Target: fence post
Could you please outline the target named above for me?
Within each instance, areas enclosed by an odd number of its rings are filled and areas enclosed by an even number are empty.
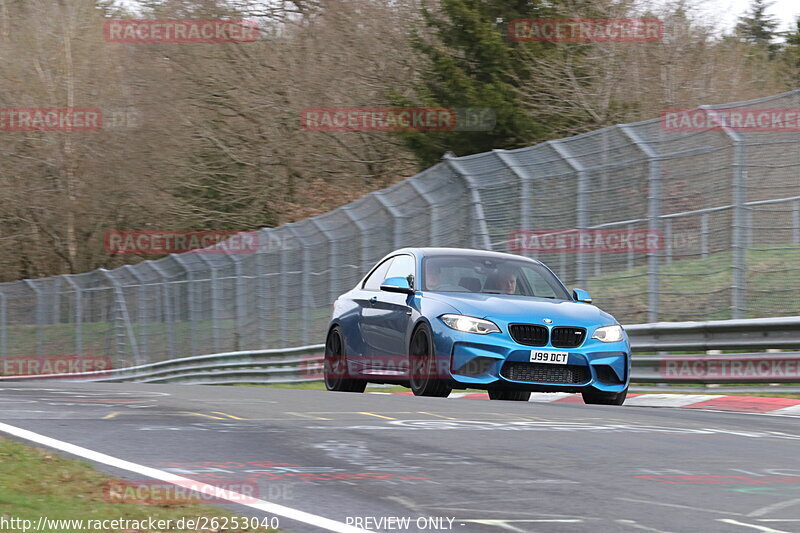
[[[496,149],[491,152],[520,180],[520,201],[519,205],[520,213],[520,230],[527,230],[531,229],[531,202],[530,193],[532,177],[525,168],[519,166],[508,151],[501,149]],[[524,256],[529,254],[523,251]]]
[[[341,289],[341,264],[338,253],[339,244],[332,235],[331,231],[325,228],[318,222],[316,217],[313,217],[308,220],[318,231],[324,235],[328,242],[329,246],[329,254],[330,262],[328,266],[329,275],[328,292],[329,305],[343,292]]]
[[[43,355],[44,339],[44,332],[43,330],[44,326],[43,307],[44,303],[41,291],[36,285],[34,281],[28,279],[24,279],[23,282],[33,290],[36,296],[36,313],[37,332],[36,355]]]
[[[664,238],[665,246],[664,244],[665,254],[665,263],[669,265],[672,263],[673,247],[672,220],[671,218],[665,218],[664,223]]]
[[[226,255],[234,263],[235,279],[235,299],[234,303],[235,319],[236,320],[234,351],[240,351],[246,348],[244,318],[248,312],[244,309],[245,299],[244,278],[242,270],[242,263],[245,259],[240,259],[236,254]]]
[[[732,235],[731,239],[732,257],[732,272],[731,317],[735,319],[742,318],[744,312],[746,281],[746,233],[747,228],[746,185],[746,149],[743,137],[737,132],[725,125],[725,121],[718,121],[721,125],[720,130],[724,132],[731,141],[734,151],[733,171],[731,183],[732,187],[733,213]],[[708,106],[698,106],[709,115],[713,115],[717,112]]]
[[[175,336],[169,295],[167,289],[168,277],[161,268],[157,266],[157,261],[145,261],[142,263],[154,270],[160,279],[160,284],[162,295],[162,301],[164,322],[167,330],[168,353],[170,358],[177,357],[176,353]]]
[[[416,181],[414,177],[407,179],[407,183],[412,187],[419,197],[423,199],[426,203],[431,217],[428,245],[434,247],[438,246],[439,241],[438,237],[439,233],[439,226],[437,205],[432,202],[427,196]]]
[[[704,212],[701,216],[701,257],[706,259],[709,255],[709,214]]]
[[[214,352],[219,353],[222,351],[220,345],[219,303],[220,297],[218,287],[217,269],[215,265],[201,253],[197,253],[197,257],[209,268],[210,273],[211,295],[212,336],[212,341]]]
[[[194,275],[193,271],[189,269],[182,258],[182,254],[171,254],[170,257],[183,269],[186,276],[187,290],[188,323],[187,328],[189,335],[189,345],[190,355],[194,355],[198,353],[194,331],[196,325],[195,320],[196,315],[194,311]]]
[[[289,257],[290,248],[287,244],[287,239],[283,236],[281,241],[285,244],[281,248],[280,269],[281,301],[284,312],[281,313],[280,344],[281,347],[287,346],[288,332],[288,326],[290,318],[289,313],[290,306],[289,303],[289,287],[290,277],[288,274],[290,270]],[[294,242],[291,248],[294,251]]]
[[[800,200],[796,200],[792,202],[792,236],[794,244],[800,244]]]
[[[7,298],[4,292],[0,291],[0,356],[5,356],[9,355],[8,351],[7,336],[7,322],[8,318],[7,309]]]
[[[150,359],[147,329],[146,300],[146,289],[144,280],[132,265],[122,266],[130,275],[136,279],[138,283],[138,303],[137,322],[139,325],[138,349],[140,357],[136,364],[144,364],[151,362]]]
[[[378,201],[389,213],[392,218],[393,230],[393,239],[392,248],[397,249],[403,247],[402,225],[403,215],[395,206],[385,200],[385,191],[379,191],[371,193]]]
[[[134,361],[138,361],[140,357],[138,351],[138,347],[128,312],[123,290],[118,280],[114,277],[112,273],[103,268],[97,270],[106,277],[110,282],[113,288],[114,294],[114,304],[115,310],[121,313],[121,318],[127,335],[131,353],[133,357]],[[117,347],[117,355],[121,356],[125,355],[123,345],[118,338]]]
[[[627,253],[627,267],[629,270],[634,268],[635,264],[635,256],[634,251],[632,246],[629,246]],[[630,235],[632,235],[634,230],[634,224],[628,224],[626,229],[627,229]]]
[[[255,267],[257,280],[257,296],[255,306],[256,312],[257,326],[260,344],[261,348],[268,347],[267,324],[270,319],[266,304],[271,296],[268,289],[269,270],[265,263],[268,254],[277,252],[273,248],[273,243],[272,234],[275,230],[271,228],[264,228],[258,231],[258,248]],[[284,247],[278,238],[276,238],[278,251]]]
[[[365,240],[370,233],[367,226],[363,222],[362,220],[356,218],[352,213],[352,208],[349,206],[343,206],[342,208],[345,214],[358,229],[361,234],[361,248],[359,258],[360,263],[358,269],[362,272],[370,266],[370,258],[368,252],[368,247],[365,243]]]
[[[297,231],[294,222],[286,225],[287,229],[293,234],[302,248],[301,283],[301,325],[301,343],[303,346],[308,345],[309,333],[309,310],[312,299],[311,294],[311,289],[309,281],[310,267],[310,248],[303,240]],[[284,344],[286,340],[284,337]]]
[[[474,180],[464,169],[460,162],[457,161],[451,153],[446,153],[443,158],[446,164],[448,164],[455,173],[462,177],[470,191],[471,202],[474,215],[474,222],[478,227],[472,232],[472,236],[480,247],[486,250],[492,250],[492,245],[479,191],[477,185]]]
[[[588,201],[588,177],[587,172],[581,163],[579,163],[564,145],[562,140],[546,141],[554,150],[577,174],[577,182],[576,199],[577,229],[584,230],[588,228],[589,224]],[[588,276],[586,270],[586,253],[579,251],[576,258],[576,283],[578,286],[585,287],[588,280]]]
[[[75,316],[75,346],[77,355],[83,355],[82,323],[83,308],[82,301],[82,290],[69,275],[64,275],[62,276],[73,289],[75,293],[75,306],[74,310]]]
[[[649,143],[642,139],[638,132],[628,124],[617,126],[647,158],[649,170],[648,185],[648,230],[653,234],[657,234],[660,230],[661,204],[661,156]],[[648,260],[648,322],[653,323],[659,321],[660,307],[660,254],[658,250],[649,250],[647,254]]]

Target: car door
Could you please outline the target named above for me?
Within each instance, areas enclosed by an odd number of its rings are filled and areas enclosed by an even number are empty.
[[[353,300],[357,304],[359,312],[358,325],[359,336],[358,343],[353,345],[359,356],[352,359],[360,365],[369,365],[374,356],[379,353],[380,340],[379,323],[380,312],[374,308],[380,291],[380,285],[386,277],[386,273],[394,258],[394,256],[385,260],[375,267],[359,288],[353,295]]]
[[[415,278],[415,262],[413,256],[405,254],[393,256],[392,261],[380,280],[371,284],[372,277],[365,283],[364,292],[369,294],[369,305],[362,306],[362,334],[369,352],[365,354],[365,363],[378,369],[389,366],[397,367],[399,362],[397,357],[406,354],[405,337],[409,322],[411,309],[407,302],[410,298],[408,294],[394,293],[380,290],[380,284],[384,279],[392,277],[403,277],[409,279],[412,286]]]

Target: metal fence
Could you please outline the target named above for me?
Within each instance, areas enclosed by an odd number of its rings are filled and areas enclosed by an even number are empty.
[[[653,386],[670,386],[670,391],[715,392],[800,392],[800,342],[800,317],[638,324],[625,326],[633,352],[631,378],[634,390],[664,390]],[[323,377],[323,344],[289,348],[245,351],[192,356],[123,368],[71,374],[46,374],[0,376],[0,381],[64,379],[82,381],[201,384],[267,384],[318,381]],[[723,349],[746,350],[739,353],[722,353]]]
[[[532,254],[551,266],[569,285],[590,289],[597,303],[624,323],[800,315],[800,142],[800,132],[765,131],[744,133],[724,128],[692,133],[667,132],[658,119],[605,129],[517,150],[501,150],[465,157],[444,157],[442,162],[402,182],[323,215],[280,227],[261,230],[257,254],[178,254],[115,269],[0,284],[0,355],[88,354],[113,356],[116,368],[194,355],[309,345],[322,342],[332,300],[354,285],[371,265],[390,250],[405,246],[446,246],[509,250],[509,235],[518,230],[609,229],[647,230],[663,236],[663,245],[656,250],[615,253],[576,253],[561,251]],[[800,90],[759,100],[700,108],[710,116],[720,108],[800,109]]]

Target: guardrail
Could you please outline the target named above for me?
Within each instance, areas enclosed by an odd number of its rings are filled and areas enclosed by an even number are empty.
[[[800,391],[800,352],[699,353],[679,354],[673,352],[746,349],[757,350],[800,349],[800,317],[641,324],[626,326],[634,352],[631,382],[638,384],[655,384],[666,385],[709,385],[732,384],[763,385],[759,388],[724,388],[726,392],[763,390],[786,392]],[[168,382],[191,384],[261,384],[315,381],[321,379],[324,345],[319,344],[293,348],[235,352],[187,357],[111,370],[66,375],[2,376],[0,380],[43,379],[63,378],[82,381],[159,383]],[[796,383],[795,387],[774,385],[765,388],[763,384]],[[696,387],[689,389],[673,389],[698,391],[707,390]]]
[[[320,380],[322,371],[322,356],[324,344],[293,348],[232,352],[188,357],[116,369],[70,374],[48,374],[28,376],[1,376],[0,380],[65,379],[78,381],[160,383],[168,382],[188,384],[251,384],[290,383]]]

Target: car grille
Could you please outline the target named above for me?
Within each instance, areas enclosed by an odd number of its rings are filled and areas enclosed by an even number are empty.
[[[502,367],[501,375],[508,379],[516,381],[564,384],[581,384],[590,381],[590,372],[588,366],[572,365],[559,365],[540,363],[512,362],[508,362]]]
[[[576,348],[582,344],[586,335],[586,329],[574,327],[553,327],[551,335],[551,342],[552,346],[560,348]]]
[[[513,324],[509,326],[510,334],[515,341],[520,344],[532,346],[545,346],[548,341],[548,331],[546,327],[532,324]]]

